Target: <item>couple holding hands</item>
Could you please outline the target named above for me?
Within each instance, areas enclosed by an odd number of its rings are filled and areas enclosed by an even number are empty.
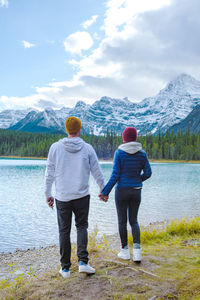
[[[130,252],[128,247],[127,224],[127,217],[132,230],[133,240],[133,250],[132,257],[134,262],[141,262],[140,230],[137,218],[141,197],[142,182],[151,176],[151,168],[147,156],[140,143],[136,142],[137,138],[137,130],[133,127],[127,127],[122,134],[123,143],[117,149],[114,157],[112,174],[106,186],[96,153],[91,145],[83,141],[80,137],[82,125],[80,119],[73,117],[68,117],[65,122],[65,127],[68,134],[68,138],[64,138],[52,144],[49,151],[46,168],[45,177],[45,188],[46,202],[52,208],[54,204],[54,198],[51,192],[53,183],[55,180],[55,198],[59,231],[60,256],[61,268],[59,272],[63,277],[70,277],[71,255],[71,243],[70,238],[72,215],[74,213],[77,232],[77,253],[79,265],[79,272],[91,274],[95,273],[95,269],[89,265],[88,253],[87,249],[88,237],[87,229],[90,197],[89,190],[89,177],[91,172],[101,191],[99,195],[100,199],[106,202],[108,201],[108,195],[116,183],[115,198],[118,220],[119,233],[121,241],[121,248],[118,257],[122,259],[130,259]]]

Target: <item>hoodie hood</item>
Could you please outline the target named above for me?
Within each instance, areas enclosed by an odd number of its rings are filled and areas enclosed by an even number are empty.
[[[75,138],[64,138],[59,141],[61,143],[62,143],[66,151],[73,153],[77,152],[81,150],[84,144],[84,142],[81,138],[77,137],[73,137]]]
[[[142,147],[141,143],[135,142],[129,142],[127,143],[122,144],[117,148],[119,149],[130,154],[134,154],[139,151],[142,150]]]

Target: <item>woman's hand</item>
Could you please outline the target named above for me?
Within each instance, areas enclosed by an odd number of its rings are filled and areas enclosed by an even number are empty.
[[[99,195],[100,200],[103,200],[101,201],[107,202],[109,197],[108,196],[104,196],[101,192]]]

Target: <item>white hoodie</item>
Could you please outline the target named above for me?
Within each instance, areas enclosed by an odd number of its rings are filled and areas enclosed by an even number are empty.
[[[55,180],[55,185],[56,193],[55,198],[60,201],[68,201],[73,200],[84,197],[89,194],[89,177],[91,172],[93,176],[100,188],[100,192],[104,187],[104,181],[103,176],[98,160],[97,156],[92,146],[86,143],[79,137],[73,138],[64,138],[55,143],[51,146],[49,151],[45,175],[45,193],[46,197],[52,196],[51,192],[53,183]]]

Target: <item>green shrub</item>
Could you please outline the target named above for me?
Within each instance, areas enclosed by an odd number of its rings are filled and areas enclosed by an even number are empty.
[[[200,219],[199,217],[195,217],[191,219],[189,219],[185,217],[184,219],[171,221],[170,225],[168,225],[165,232],[173,236],[176,235],[180,236],[187,235],[191,235],[200,233]]]

